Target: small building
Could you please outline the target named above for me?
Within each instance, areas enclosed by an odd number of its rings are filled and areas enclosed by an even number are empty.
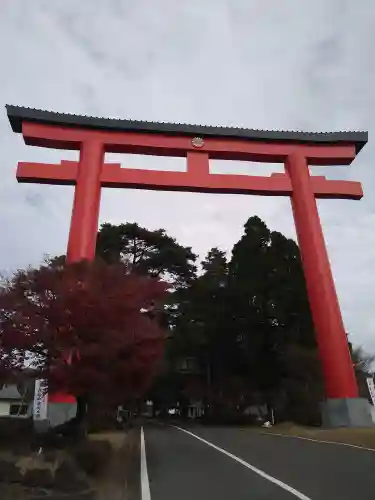
[[[30,388],[26,385],[18,384],[3,384],[0,389],[0,418],[28,418],[32,416],[32,396],[30,392]]]
[[[189,405],[188,404],[188,409],[187,414],[188,418],[193,419],[199,418],[203,417],[204,413],[204,406],[202,402],[200,401],[191,401]]]

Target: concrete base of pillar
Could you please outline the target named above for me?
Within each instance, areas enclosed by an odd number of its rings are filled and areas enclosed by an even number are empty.
[[[329,399],[322,404],[322,419],[323,427],[329,428],[350,427],[372,427],[374,424],[371,414],[371,410],[369,402],[364,398],[336,398],[334,399]]]
[[[48,432],[50,427],[48,419],[43,419],[45,420],[34,420],[33,423],[34,431],[37,433],[41,434],[46,433]]]
[[[49,425],[53,428],[64,424],[75,417],[77,413],[77,403],[49,403],[48,408],[48,415]]]
[[[46,433],[51,429],[62,425],[66,423],[75,417],[77,413],[77,403],[48,403],[48,418],[43,420],[34,420],[34,430],[38,433]]]

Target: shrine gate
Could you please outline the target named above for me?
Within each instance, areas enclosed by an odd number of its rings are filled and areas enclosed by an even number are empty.
[[[80,152],[79,162],[65,161],[55,164],[19,162],[17,170],[18,182],[70,185],[75,185],[75,190],[67,253],[68,262],[94,258],[102,187],[106,187],[214,193],[248,194],[290,197],[322,367],[327,400],[323,403],[323,419],[325,424],[332,426],[360,426],[372,424],[367,400],[359,398],[356,380],[316,204],[316,198],[339,198],[359,200],[363,195],[360,182],[329,180],[322,176],[310,176],[309,165],[349,165],[368,140],[366,132],[311,133],[283,131],[269,131],[122,120],[64,114],[7,105],[7,112],[13,132],[22,134],[27,145],[49,148],[75,150]],[[125,168],[118,164],[104,162],[105,152],[128,153],[186,158],[187,172],[153,171]],[[270,176],[258,176],[211,174],[209,168],[210,159],[235,160],[280,163],[285,164],[285,173],[275,173]]]

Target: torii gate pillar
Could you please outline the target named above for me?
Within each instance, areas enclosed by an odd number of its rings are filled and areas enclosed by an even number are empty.
[[[291,199],[293,213],[305,277],[310,306],[315,327],[326,392],[329,397],[323,405],[323,422],[327,427],[356,426],[368,426],[373,424],[369,410],[368,400],[359,398],[357,384],[334,283],[314,194],[311,188],[310,176],[307,162],[305,158],[297,152],[289,156],[286,162],[286,169],[289,174],[293,188]]]

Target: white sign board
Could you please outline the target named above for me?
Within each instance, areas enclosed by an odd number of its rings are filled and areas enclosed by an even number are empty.
[[[48,402],[47,385],[47,381],[42,379],[37,379],[35,382],[35,390],[33,408],[33,417],[34,421],[47,420],[47,408]]]
[[[372,403],[375,407],[375,390],[374,379],[371,377],[367,377],[366,379],[369,392],[369,393],[371,397]]]

